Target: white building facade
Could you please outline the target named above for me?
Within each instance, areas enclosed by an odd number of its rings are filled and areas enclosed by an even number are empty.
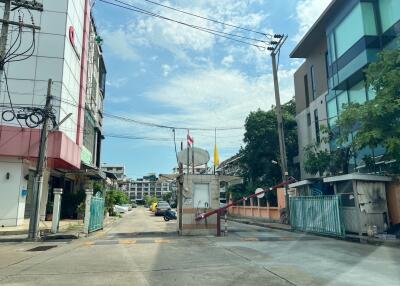
[[[58,122],[69,114],[72,114],[60,127],[57,131],[50,133],[48,138],[47,167],[44,178],[44,184],[41,206],[41,216],[45,214],[46,205],[50,190],[54,187],[73,188],[75,177],[65,178],[65,174],[81,169],[81,155],[84,150],[84,139],[85,111],[87,95],[88,57],[91,21],[90,6],[89,0],[42,0],[44,12],[32,11],[35,25],[40,26],[40,30],[35,31],[35,49],[31,57],[21,61],[6,63],[5,70],[8,80],[9,93],[16,112],[22,107],[43,107],[46,99],[48,80],[52,79],[53,83],[51,89],[53,111]],[[21,128],[16,119],[12,121],[5,121],[0,117],[0,225],[5,226],[19,225],[25,217],[29,217],[29,212],[31,205],[32,178],[35,171],[38,154],[40,134],[40,128],[30,128],[20,119]],[[0,115],[6,110],[10,110],[10,106],[4,78],[3,77],[0,92]],[[32,30],[24,29],[21,38],[21,50],[26,49],[32,42]],[[8,50],[18,36],[18,29],[11,26],[7,44]],[[11,20],[19,21],[18,9],[11,13]],[[30,19],[25,12],[24,22],[31,24]],[[91,153],[100,154],[97,149]],[[4,8],[4,3],[0,7]]]

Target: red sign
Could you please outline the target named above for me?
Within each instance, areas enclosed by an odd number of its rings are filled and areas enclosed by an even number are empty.
[[[70,26],[69,31],[69,36],[70,42],[74,47],[75,45],[75,30],[73,26]]]

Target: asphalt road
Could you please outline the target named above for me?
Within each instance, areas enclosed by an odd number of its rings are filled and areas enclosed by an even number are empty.
[[[90,237],[69,242],[63,241],[40,243],[0,243],[0,285],[157,285],[339,285],[400,285],[400,249],[354,243],[327,238],[268,229],[235,223],[230,223],[228,237],[179,237],[176,233],[176,222],[165,223],[162,217],[156,217],[144,208],[137,208],[109,228]],[[38,246],[54,247],[44,251],[28,251]]]

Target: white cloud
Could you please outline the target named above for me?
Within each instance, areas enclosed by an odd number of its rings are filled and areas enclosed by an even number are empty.
[[[121,77],[123,78],[111,79],[110,79],[106,81],[107,86],[112,86],[110,87],[118,88],[122,87],[128,83],[128,78],[126,77]]]
[[[221,64],[228,67],[232,65],[233,64],[235,60],[233,56],[231,55],[224,57],[222,61],[221,60]]]
[[[103,35],[105,45],[109,48],[108,51],[119,57],[124,60],[137,61],[139,58],[134,48],[134,44],[129,40],[130,38],[126,31],[121,28],[120,29],[111,31],[109,30],[102,30],[102,37]]]
[[[174,54],[176,58],[190,63],[192,58],[187,55],[188,51],[202,52],[210,50],[220,43],[232,43],[227,40],[205,32],[201,31],[176,23],[157,18],[145,16],[139,16],[125,25],[118,27],[109,27],[101,32],[104,37],[105,43],[111,52],[125,60],[138,60],[138,51],[144,47],[159,47],[167,50]],[[250,12],[251,5],[255,3],[262,3],[264,0],[213,0],[195,1],[178,1],[174,1],[174,5],[168,2],[162,2],[162,4],[175,7],[204,17],[221,20],[233,25],[256,29],[258,28],[268,15],[264,11]],[[152,11],[166,17],[178,20],[189,24],[203,27],[207,29],[214,29],[228,33],[233,31],[234,28],[222,25],[166,9],[155,6]],[[136,5],[135,1],[129,1]]]
[[[163,64],[165,65],[162,65],[163,75],[164,77],[168,77],[169,73],[170,73],[172,68],[168,65],[167,64]]]
[[[295,39],[297,41],[301,39],[301,38],[315,22],[322,13],[325,10],[332,0],[302,0],[297,3],[296,10],[297,19],[299,23],[299,32]]]
[[[130,102],[132,98],[125,96],[115,96],[107,95],[106,100],[107,102],[115,104],[118,104]]]

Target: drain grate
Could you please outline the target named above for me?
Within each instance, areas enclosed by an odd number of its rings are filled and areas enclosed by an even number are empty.
[[[50,246],[40,246],[27,250],[27,251],[31,252],[35,252],[46,251],[53,248],[57,247],[57,245],[54,245]]]

